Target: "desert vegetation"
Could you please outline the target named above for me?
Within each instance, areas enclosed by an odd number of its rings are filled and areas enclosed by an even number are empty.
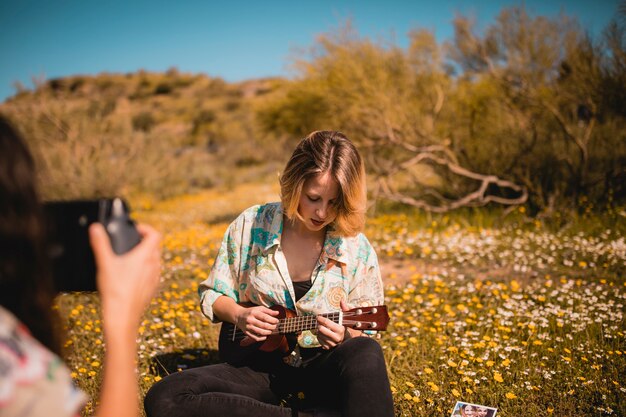
[[[602,211],[624,201],[626,146],[624,126],[626,25],[621,14],[594,38],[572,18],[531,16],[522,8],[504,9],[495,22],[477,34],[469,18],[459,16],[454,20],[455,38],[441,45],[428,30],[412,30],[408,47],[363,38],[348,24],[322,36],[293,63],[297,71],[295,79],[264,79],[229,84],[218,78],[182,73],[173,68],[165,73],[103,74],[94,77],[78,76],[39,82],[35,91],[22,89],[0,106],[0,110],[14,120],[29,139],[41,160],[43,189],[49,199],[112,194],[150,194],[157,199],[217,185],[239,183],[274,176],[295,141],[315,129],[339,129],[356,141],[367,158],[372,202],[391,201],[438,213],[465,207],[525,204],[533,215],[549,216],[564,208],[578,210],[582,201]]]

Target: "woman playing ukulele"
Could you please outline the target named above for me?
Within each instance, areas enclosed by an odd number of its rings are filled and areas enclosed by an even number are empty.
[[[384,358],[379,344],[365,332],[330,319],[323,313],[344,311],[347,317],[349,309],[381,305],[383,301],[383,288],[376,254],[363,233],[366,201],[364,164],[354,145],[340,132],[316,131],[299,143],[280,178],[281,202],[252,207],[243,212],[228,228],[209,277],[200,286],[202,312],[212,321],[232,323],[239,332],[233,332],[233,341],[264,342],[279,328],[278,311],[269,307],[280,306],[296,311],[298,316],[316,315],[316,328],[300,332],[289,348],[290,354],[279,349],[269,353],[258,349],[241,361],[207,366],[172,374],[153,386],[146,396],[145,407],[148,417],[205,416],[310,416],[379,417],[394,416],[393,403]]]

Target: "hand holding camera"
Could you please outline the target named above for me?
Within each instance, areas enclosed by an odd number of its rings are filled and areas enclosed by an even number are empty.
[[[160,235],[152,228],[145,225],[136,225],[130,217],[127,204],[120,198],[83,201],[50,202],[45,204],[49,254],[53,265],[53,276],[56,289],[61,292],[80,291],[99,291],[101,296],[105,321],[109,326],[129,325],[132,330],[155,291],[159,281],[160,263]]]
[[[159,283],[160,267],[160,234],[151,227],[146,225],[137,225],[137,230],[142,239],[140,243],[129,251],[120,255],[115,254],[115,240],[109,237],[103,225],[99,223],[93,223],[89,228],[89,236],[95,259],[97,274],[96,278],[98,290],[101,296],[104,321],[105,327],[116,327],[125,326],[129,331],[134,332],[143,311],[151,299]]]
[[[54,285],[57,292],[91,291],[97,291],[96,274],[96,267],[88,233],[89,226],[96,222],[102,224],[105,229],[110,241],[109,245],[114,253],[118,255],[125,254],[139,244],[141,240],[141,236],[130,216],[127,204],[120,198],[113,199],[83,200],[48,202],[44,204],[44,211],[46,219],[47,245],[49,257],[52,265]]]

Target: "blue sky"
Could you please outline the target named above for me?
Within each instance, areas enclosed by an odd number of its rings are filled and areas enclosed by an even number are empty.
[[[78,74],[96,74],[102,72],[130,72],[138,70],[163,71],[174,66],[185,72],[199,72],[233,81],[275,75],[290,76],[289,63],[294,49],[312,46],[317,35],[328,32],[344,23],[348,18],[361,35],[373,38],[393,38],[401,46],[407,44],[406,34],[412,29],[420,27],[432,30],[440,41],[452,38],[452,18],[457,13],[473,15],[481,27],[488,26],[502,8],[522,4],[520,0],[481,1],[443,0],[330,1],[322,0],[302,2],[293,1],[169,1],[153,0],[149,1],[41,0],[0,0],[0,102],[15,92],[13,82],[18,81],[31,88],[33,78],[50,78]],[[577,17],[583,26],[593,33],[598,33],[616,13],[619,0],[527,0],[523,2],[530,14],[555,16],[562,12]]]

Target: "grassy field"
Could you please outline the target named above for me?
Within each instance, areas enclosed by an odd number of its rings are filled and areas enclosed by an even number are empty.
[[[521,209],[497,226],[483,218],[471,219],[401,214],[376,214],[368,224],[367,234],[379,254],[386,284],[386,302],[392,314],[391,326],[379,339],[386,356],[398,416],[448,416],[457,400],[497,407],[501,416],[626,415],[626,326],[624,315],[626,301],[624,217],[616,214],[617,227],[602,228],[592,215],[575,226],[555,232],[541,222],[528,220]],[[231,191],[214,190],[153,204],[148,198],[132,201],[136,218],[154,225],[164,233],[163,287],[147,311],[140,330],[138,363],[142,393],[169,372],[217,361],[217,334],[220,327],[211,325],[199,312],[196,289],[209,272],[219,243],[228,223],[243,209],[255,203],[277,200],[277,188],[247,185]],[[96,399],[102,367],[103,341],[96,296],[92,294],[62,295],[57,303],[67,327],[68,362],[78,385]],[[84,413],[90,414],[95,404],[91,402]]]

